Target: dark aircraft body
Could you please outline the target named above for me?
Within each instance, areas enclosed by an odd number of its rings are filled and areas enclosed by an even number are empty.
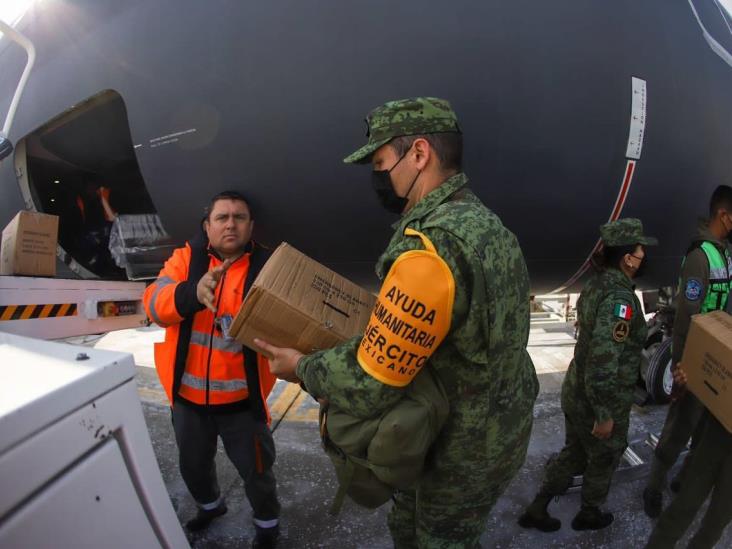
[[[465,135],[465,170],[475,191],[520,238],[536,293],[569,287],[596,244],[599,226],[615,216],[638,216],[662,244],[650,251],[646,287],[672,285],[698,215],[704,215],[711,190],[732,178],[732,21],[715,0],[591,1],[582,0],[486,2],[301,1],[47,0],[32,7],[16,28],[34,43],[38,55],[9,135],[16,153],[0,163],[0,226],[25,206],[61,216],[60,240],[65,260],[82,276],[123,277],[114,267],[84,264],[83,253],[85,187],[105,187],[118,214],[157,214],[174,244],[191,236],[209,198],[217,191],[235,187],[251,198],[255,211],[255,238],[272,246],[284,240],[349,277],[373,287],[373,263],[387,243],[395,217],[381,210],[371,189],[368,168],[343,165],[341,159],[365,141],[364,114],[385,100],[427,94],[451,100]],[[0,42],[0,115],[6,112],[26,61],[25,51],[4,37]]]

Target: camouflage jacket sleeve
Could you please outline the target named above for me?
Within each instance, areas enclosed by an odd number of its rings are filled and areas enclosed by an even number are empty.
[[[380,382],[365,371],[355,358],[362,338],[358,336],[334,348],[309,355],[300,360],[296,373],[303,383],[307,392],[316,398],[324,398],[340,410],[359,418],[376,417],[391,407],[402,397],[404,388],[397,388]],[[455,297],[452,316],[451,329],[464,322],[467,308],[464,273],[469,272],[466,262],[459,260],[466,256],[458,239],[438,228],[425,228],[421,231],[432,241],[441,257],[445,260],[453,273],[455,281]],[[406,238],[402,242],[401,252],[422,247],[419,238]]]
[[[355,417],[364,419],[378,416],[391,407],[402,397],[403,389],[396,388],[380,382],[364,371],[357,361],[356,353],[362,338],[357,336],[336,347],[305,356],[298,363],[296,374],[303,383],[305,390],[315,398],[323,398],[338,409]]]
[[[621,319],[615,314],[616,306],[621,305],[633,307],[634,301],[631,294],[627,292],[610,292],[599,302],[589,346],[588,354],[585,367],[585,388],[587,397],[593,410],[596,422],[600,423],[613,418],[612,410],[616,401],[621,398],[620,375],[620,356],[624,348],[632,323]],[[625,337],[619,336],[617,330],[622,329],[623,323],[627,331]],[[641,314],[639,310],[632,314]]]
[[[707,292],[709,279],[709,266],[706,256],[701,248],[695,248],[685,258],[679,282],[679,289],[676,300],[676,309],[673,330],[672,355],[672,361],[674,365],[681,360],[692,315],[699,313]]]

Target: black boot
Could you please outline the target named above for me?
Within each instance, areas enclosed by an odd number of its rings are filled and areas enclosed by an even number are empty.
[[[255,525],[256,535],[252,545],[252,549],[274,549],[277,545],[279,538],[279,525],[268,528],[262,528]]]
[[[186,523],[186,528],[190,531],[199,531],[207,527],[211,521],[227,512],[227,506],[222,502],[219,506],[213,509],[207,510],[199,508],[197,515]]]
[[[663,497],[661,492],[648,487],[646,487],[643,492],[644,510],[647,516],[654,519],[660,516],[662,509],[662,503]]]
[[[552,532],[561,529],[561,521],[549,515],[547,508],[553,496],[548,494],[539,493],[525,511],[518,519],[518,524],[524,528],[535,528],[544,532]]]
[[[614,518],[613,513],[604,513],[597,507],[582,506],[582,508],[574,518],[571,525],[574,530],[599,530],[607,527],[613,522]]]

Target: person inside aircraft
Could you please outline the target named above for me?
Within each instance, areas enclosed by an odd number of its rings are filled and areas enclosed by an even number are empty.
[[[251,239],[254,222],[250,202],[238,192],[228,191],[213,196],[206,211],[203,227],[184,247],[175,250],[164,266],[155,282],[146,289],[143,300],[149,319],[166,329],[165,342],[155,344],[155,367],[170,404],[175,435],[179,451],[179,470],[198,507],[198,514],[185,524],[189,531],[205,529],[212,520],[228,511],[217,481],[215,462],[218,437],[222,439],[226,453],[243,479],[247,497],[252,507],[256,536],[252,547],[266,548],[274,547],[279,537],[279,518],[280,508],[272,466],[275,459],[275,446],[269,427],[266,400],[275,382],[265,358],[236,342],[229,334],[229,328],[249,287],[270,254]]]
[[[520,526],[549,532],[561,529],[561,521],[548,513],[548,506],[552,498],[566,492],[576,474],[583,474],[581,508],[570,525],[576,530],[599,530],[610,525],[614,518],[612,513],[601,511],[600,507],[606,500],[612,476],[627,445],[630,410],[634,399],[634,390],[647,330],[640,302],[635,294],[633,280],[643,270],[646,246],[658,244],[655,238],[644,235],[641,220],[626,217],[600,227],[603,248],[592,260],[597,272],[585,285],[577,303],[579,334],[574,355],[562,384],[561,406],[565,416],[565,444],[563,449],[547,463],[540,491],[518,520]]]
[[[81,221],[82,230],[78,234],[78,247],[82,254],[81,258],[89,268],[103,272],[113,271],[116,267],[113,262],[109,247],[110,233],[112,225],[117,213],[111,206],[111,191],[108,187],[94,183],[90,179],[86,179],[81,190],[77,195],[75,200],[78,216]]]

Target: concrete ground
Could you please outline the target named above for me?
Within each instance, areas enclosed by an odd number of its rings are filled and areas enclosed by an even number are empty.
[[[641,497],[647,465],[632,468],[624,464],[616,474],[606,507],[615,514],[615,522],[607,529],[597,532],[574,532],[569,525],[579,506],[579,492],[574,490],[551,505],[552,513],[563,521],[563,529],[549,535],[521,528],[515,523],[523,508],[533,497],[542,477],[543,466],[550,455],[560,449],[564,439],[563,418],[559,404],[559,393],[564,374],[572,356],[574,341],[572,328],[565,324],[549,322],[532,326],[528,348],[539,375],[541,390],[534,411],[535,424],[525,465],[501,498],[488,519],[481,543],[484,548],[534,548],[538,547],[615,548],[642,547],[654,523],[643,513]],[[317,426],[317,404],[295,385],[278,382],[269,400],[278,455],[275,467],[282,510],[282,548],[384,548],[392,546],[386,526],[387,505],[373,511],[360,508],[347,500],[339,516],[331,516],[328,511],[337,487],[331,464],[320,447]],[[110,333],[96,343],[95,347],[134,353],[137,366],[137,382],[143,409],[162,474],[173,504],[182,524],[195,514],[195,506],[178,472],[177,454],[167,402],[157,379],[152,360],[152,342],[163,340],[163,330],[152,327]],[[189,535],[191,547],[203,549],[249,547],[254,534],[250,507],[245,497],[242,482],[220,446],[217,458],[219,481],[230,511],[202,533]],[[647,463],[652,451],[644,441],[648,432],[659,433],[665,417],[666,407],[648,406],[633,410],[630,433],[631,446]],[[732,529],[728,528],[718,547],[732,547]],[[700,524],[698,516],[690,532]]]

